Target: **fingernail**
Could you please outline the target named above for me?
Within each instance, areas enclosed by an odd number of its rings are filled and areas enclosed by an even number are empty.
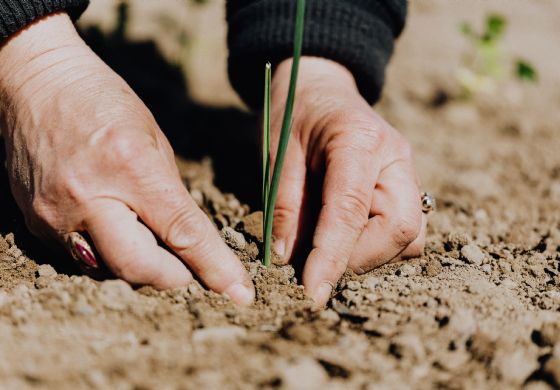
[[[226,295],[232,300],[237,303],[243,305],[249,305],[253,302],[255,294],[254,292],[254,288],[248,287],[241,283],[230,286],[224,293]]]
[[[315,292],[314,296],[312,297],[316,303],[317,305],[322,306],[326,305],[330,298],[333,290],[333,286],[330,283],[326,282],[322,282]]]
[[[76,252],[82,262],[83,262],[90,267],[94,268],[98,268],[98,264],[94,254],[87,248],[78,242],[74,244],[75,246]]]
[[[282,239],[274,241],[273,247],[277,255],[283,259],[285,256],[285,247],[286,245],[285,240]]]

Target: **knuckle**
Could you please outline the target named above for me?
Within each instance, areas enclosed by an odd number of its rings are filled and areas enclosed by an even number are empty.
[[[74,205],[81,204],[85,198],[84,189],[86,188],[84,185],[84,180],[80,179],[75,172],[62,171],[58,179],[54,185],[54,188],[51,194],[52,196],[52,203],[54,203],[63,199],[66,204],[72,204]]]
[[[392,241],[400,248],[406,247],[416,240],[416,239],[420,233],[421,227],[420,222],[415,218],[407,216],[403,216],[398,218],[393,222],[393,226],[391,236]]]
[[[327,150],[332,153],[337,152],[351,156],[357,156],[368,155],[376,151],[385,141],[385,135],[383,131],[373,128],[364,123],[353,124],[350,132],[342,132],[329,143],[330,150]]]
[[[364,201],[369,195],[359,190],[353,190],[355,191],[347,192],[339,198],[336,205],[340,222],[347,226],[351,227],[354,230],[361,231],[367,223],[367,217],[369,213],[369,205]]]
[[[274,212],[274,220],[276,224],[283,224],[291,222],[297,215],[297,211],[295,206],[286,204],[278,204],[277,202]]]
[[[107,130],[103,137],[104,148],[107,161],[116,169],[127,169],[135,166],[138,159],[145,156],[146,146],[139,139],[128,132],[113,128],[114,129]]]
[[[373,151],[385,142],[386,135],[382,128],[377,127],[371,124],[365,128],[365,126],[359,127],[355,130],[355,140],[357,147],[365,148],[369,152]]]
[[[58,161],[51,169],[45,179],[37,183],[37,185],[32,194],[31,204],[33,208],[39,215],[41,211],[49,212],[60,209],[66,206],[76,208],[76,204],[83,204],[89,188],[88,184],[91,179],[85,172],[87,168],[70,164],[66,161]]]
[[[27,212],[24,212],[26,224],[32,233],[36,235],[40,234],[45,228],[50,228],[56,231],[55,227],[65,226],[69,216],[59,210],[52,204],[41,199],[36,198],[32,200],[30,207]]]
[[[171,220],[164,235],[164,241],[176,251],[181,253],[198,251],[204,249],[208,242],[209,228],[208,223],[201,218],[195,208],[184,208],[179,210]]]

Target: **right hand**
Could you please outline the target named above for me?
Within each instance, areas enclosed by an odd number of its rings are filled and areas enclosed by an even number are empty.
[[[254,300],[254,288],[248,274],[239,260],[224,243],[210,221],[197,206],[181,182],[171,147],[149,111],[128,85],[96,56],[78,36],[68,16],[62,12],[39,20],[0,46],[0,125],[6,141],[7,163],[13,195],[24,214],[29,230],[39,237],[61,241],[64,234],[75,231],[88,233],[105,264],[118,276],[134,284],[148,284],[160,289],[186,285],[192,280],[191,269],[213,290],[228,295],[237,303],[248,304]],[[172,250],[158,246],[154,233]]]

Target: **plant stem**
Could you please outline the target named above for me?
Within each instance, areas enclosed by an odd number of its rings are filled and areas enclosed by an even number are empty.
[[[263,137],[262,146],[262,158],[263,168],[262,173],[263,177],[262,190],[263,224],[263,236],[264,238],[265,224],[268,209],[267,205],[270,188],[270,118],[271,96],[271,64],[267,62],[265,70],[265,86],[264,109]]]
[[[304,27],[305,5],[305,0],[297,0],[297,8],[294,39],[294,50],[289,89],[284,114],[279,143],[272,179],[266,210],[264,244],[264,265],[269,268],[271,257],[271,249],[273,217],[278,192],[281,173],[287,148],[292,126],[292,118],[300,59],[301,55]]]

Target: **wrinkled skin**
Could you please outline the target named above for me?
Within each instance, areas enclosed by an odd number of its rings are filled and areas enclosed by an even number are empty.
[[[254,289],[247,273],[239,260],[225,245],[210,221],[196,205],[181,182],[174,160],[171,147],[149,111],[126,83],[109,68],[80,40],[67,16],[61,13],[41,19],[0,46],[0,124],[6,143],[11,189],[32,233],[46,240],[61,240],[66,232],[87,231],[106,265],[117,275],[134,284],[147,284],[162,288],[187,285],[195,272],[210,288],[227,295],[240,304],[249,304],[254,298]],[[277,250],[288,261],[299,233],[308,171],[321,176],[322,204],[312,250],[306,263],[303,282],[309,295],[320,305],[326,304],[332,287],[348,267],[361,273],[390,260],[419,255],[424,248],[425,220],[420,210],[419,193],[408,144],[399,134],[376,115],[359,94],[351,75],[344,67],[323,59],[303,58],[297,95],[294,129],[281,182],[274,229]],[[286,61],[278,67],[273,79],[273,151],[278,138],[280,119],[288,83],[290,62]],[[156,235],[170,248],[158,246]]]

